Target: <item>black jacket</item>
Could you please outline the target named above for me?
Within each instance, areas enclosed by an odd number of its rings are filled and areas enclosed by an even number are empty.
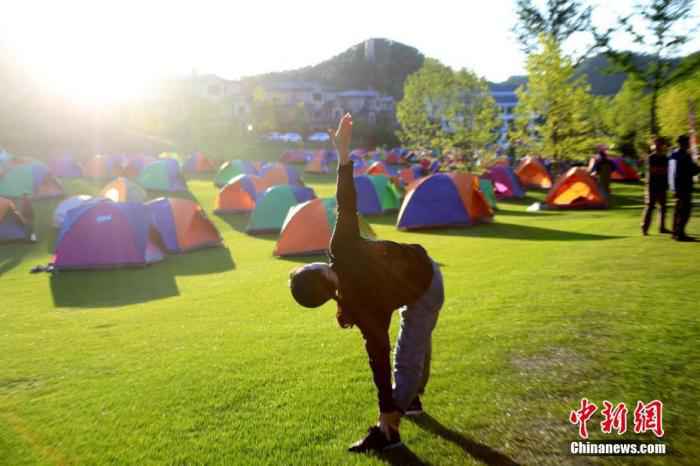
[[[665,154],[651,153],[647,160],[647,184],[650,191],[664,191],[668,190],[668,166],[669,162],[668,158]]]
[[[380,411],[387,412],[396,410],[392,396],[389,329],[391,316],[395,309],[417,301],[429,287],[433,277],[432,261],[422,246],[415,244],[402,244],[390,241],[373,241],[364,239],[360,236],[357,212],[357,203],[353,175],[353,163],[339,166],[337,185],[337,219],[330,245],[331,266],[339,278],[338,311],[348,323],[356,325],[362,331],[378,395]]]
[[[679,194],[687,194],[692,192],[693,188],[693,177],[700,172],[700,167],[694,163],[689,153],[680,149],[673,152],[669,161],[669,182],[672,190]]]

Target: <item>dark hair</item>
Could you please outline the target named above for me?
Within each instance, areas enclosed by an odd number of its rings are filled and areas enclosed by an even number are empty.
[[[683,134],[679,136],[678,135],[677,142],[681,147],[689,147],[690,143],[690,139],[688,135],[687,134]]]
[[[304,269],[293,273],[290,279],[290,286],[291,292],[296,302],[302,306],[309,308],[313,308],[318,307],[334,297],[335,293],[335,287],[320,269]]]

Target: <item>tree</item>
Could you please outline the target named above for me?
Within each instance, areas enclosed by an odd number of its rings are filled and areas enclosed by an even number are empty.
[[[605,114],[606,125],[609,129],[615,145],[617,149],[627,156],[636,157],[639,152],[647,151],[651,133],[648,119],[650,103],[650,97],[645,92],[645,87],[643,82],[631,76],[624,82],[623,86],[617,95],[611,99],[610,104]]]
[[[397,106],[397,117],[401,127],[399,137],[403,144],[429,148],[459,148],[472,152],[495,140],[495,131],[500,125],[496,104],[490,94],[487,83],[470,71],[464,70],[456,72],[434,59],[426,59],[424,65],[407,79],[404,90],[404,97]]]
[[[598,44],[605,49],[606,54],[618,68],[642,82],[651,97],[649,112],[649,126],[652,134],[659,134],[658,101],[662,91],[690,76],[700,68],[700,53],[686,58],[680,65],[674,67],[671,60],[677,56],[680,47],[689,41],[692,30],[688,23],[693,5],[693,0],[650,0],[637,5],[633,14],[619,20],[623,30],[632,37],[634,43],[642,47],[647,51],[651,49],[651,61],[644,67],[634,60],[634,53],[630,51],[616,51],[611,44],[613,29],[603,33],[595,32]]]
[[[596,132],[595,121],[591,116],[596,112],[597,106],[589,92],[589,86],[582,75],[575,79],[575,71],[571,60],[562,54],[559,43],[550,36],[543,35],[539,37],[542,52],[530,54],[527,61],[529,80],[527,85],[517,88],[518,104],[515,110],[516,130],[513,137],[533,150],[556,159],[576,157],[581,158],[587,157],[596,141]]]
[[[662,93],[659,99],[659,124],[662,134],[673,137],[689,131],[689,113],[693,110],[697,113],[700,109],[700,69],[689,78],[670,87]]]
[[[574,33],[591,31],[591,21],[592,7],[586,6],[579,0],[547,0],[544,10],[539,10],[532,0],[516,0],[518,21],[513,30],[526,53],[530,53],[536,50],[541,33],[550,36],[556,43],[561,44]],[[592,49],[581,56],[579,63],[589,54]]]

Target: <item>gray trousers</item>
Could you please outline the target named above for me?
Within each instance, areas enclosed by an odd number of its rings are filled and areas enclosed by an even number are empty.
[[[393,396],[395,404],[404,411],[417,395],[423,394],[429,378],[432,348],[431,337],[437,322],[439,312],[444,302],[444,290],[442,274],[438,265],[433,261],[434,275],[430,287],[416,302],[400,309],[400,325],[394,358],[394,383]]]

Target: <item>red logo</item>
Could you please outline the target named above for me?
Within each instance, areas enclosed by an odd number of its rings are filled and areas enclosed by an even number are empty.
[[[664,436],[663,423],[663,403],[657,399],[645,404],[641,401],[637,401],[633,416],[634,420],[633,430],[635,434],[641,434],[651,431],[659,438]],[[614,431],[620,436],[627,431],[627,422],[628,410],[625,402],[620,402],[616,405],[605,399],[601,413],[603,419],[600,426],[602,432],[608,434]],[[578,433],[581,439],[588,439],[589,435],[587,424],[598,410],[597,406],[586,398],[581,398],[579,409],[570,412],[569,419],[570,423],[578,426]]]

